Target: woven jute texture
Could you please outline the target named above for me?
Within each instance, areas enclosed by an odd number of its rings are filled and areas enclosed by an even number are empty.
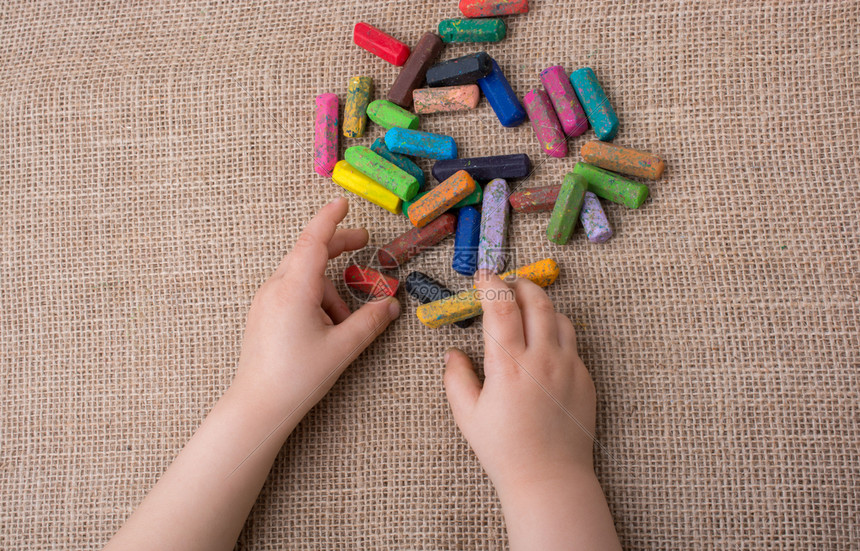
[[[545,240],[546,214],[514,216],[510,238],[520,264],[552,255],[563,270],[549,294],[579,330],[581,352],[599,393],[596,468],[627,549],[856,549],[860,539],[858,370],[860,134],[860,3],[806,0],[750,3],[534,1],[528,15],[508,19],[509,39],[483,48],[499,61],[520,97],[539,84],[538,71],[550,65],[594,67],[622,121],[617,143],[657,153],[667,160],[668,171],[639,211],[606,205],[617,235],[605,245],[588,244],[580,229],[567,247]],[[412,45],[441,19],[458,16],[456,0],[430,2],[270,2],[229,5],[23,2],[0,6],[0,213],[0,431],[0,549],[99,548],[146,495],[233,378],[249,301],[317,209],[344,191],[312,171],[314,95],[332,91],[344,99],[349,76],[373,76],[376,99],[384,96],[399,71],[352,44],[352,24],[366,20]],[[481,328],[427,330],[419,324],[403,296],[406,312],[348,371],[289,439],[238,542],[241,549],[500,549],[506,547],[503,514],[489,481],[453,422],[442,387],[442,351],[455,344],[481,362]],[[573,167],[586,135],[571,141],[571,155],[561,160],[543,157],[530,125],[504,130],[485,101],[472,113],[423,117],[421,129],[453,135],[463,156],[527,152],[539,166],[526,187],[556,183]],[[346,224],[367,226],[377,246],[408,229],[408,220],[354,199]],[[470,283],[450,270],[451,240],[409,264],[460,289]],[[384,131],[371,123],[367,136],[347,143],[368,145]],[[475,46],[447,46],[443,59],[466,55]],[[335,278],[346,260],[331,265]]]

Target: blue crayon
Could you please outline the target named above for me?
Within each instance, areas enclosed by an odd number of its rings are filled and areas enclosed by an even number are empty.
[[[386,146],[383,138],[378,138],[371,146],[371,150],[378,155],[397,166],[409,174],[416,178],[419,184],[419,188],[423,188],[426,183],[425,175],[422,169],[416,164],[405,156],[392,153]]]
[[[419,157],[435,159],[453,159],[457,157],[457,146],[453,137],[425,132],[394,127],[388,130],[385,135],[385,144],[391,152]]]
[[[619,125],[619,120],[604,91],[598,81],[594,72],[591,68],[586,67],[574,71],[570,76],[570,81],[575,92],[598,139],[602,141],[610,141],[616,136]]]
[[[503,126],[508,127],[516,127],[522,124],[526,118],[526,112],[497,63],[493,58],[492,63],[492,69],[489,75],[477,81],[482,92],[487,99]]]
[[[474,207],[468,206],[459,210],[455,236],[455,247],[452,265],[453,270],[465,276],[473,276],[477,268],[481,215]]]

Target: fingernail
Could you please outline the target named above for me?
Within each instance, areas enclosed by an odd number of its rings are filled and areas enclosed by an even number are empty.
[[[344,197],[340,196],[330,202],[329,205],[333,205],[340,202],[344,202],[348,200]]]
[[[447,364],[449,360],[451,354],[450,349],[448,351],[447,349],[443,355],[443,362]]]
[[[400,304],[397,299],[391,298],[389,302],[388,311],[389,311],[389,315],[391,319],[395,319],[399,317],[400,311]]]

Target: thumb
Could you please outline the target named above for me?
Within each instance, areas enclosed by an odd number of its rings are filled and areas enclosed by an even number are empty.
[[[379,336],[400,313],[400,304],[398,300],[392,297],[385,300],[377,300],[366,303],[337,325],[332,328],[338,348],[345,354],[344,366],[349,364]]]
[[[446,365],[444,376],[444,381],[446,392],[455,420],[462,429],[461,419],[471,412],[480,394],[482,387],[471,361],[464,352],[456,348],[451,348],[445,352],[444,358]]]

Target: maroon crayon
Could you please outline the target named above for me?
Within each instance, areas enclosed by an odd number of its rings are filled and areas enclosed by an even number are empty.
[[[510,195],[509,201],[513,211],[525,213],[544,212],[552,211],[561,188],[561,184],[557,184],[541,187],[524,189]]]
[[[438,243],[448,236],[454,233],[456,225],[456,215],[447,213],[440,216],[422,228],[414,228],[401,235],[380,249],[376,255],[382,268],[395,268],[421,253],[428,248]]]

